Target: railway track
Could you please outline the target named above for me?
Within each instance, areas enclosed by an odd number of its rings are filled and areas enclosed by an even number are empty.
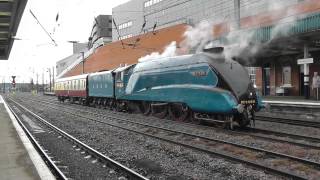
[[[307,120],[297,119],[293,119],[277,117],[266,116],[260,115],[256,115],[256,121],[272,122],[277,123],[287,124],[300,126],[307,127],[320,128],[320,122],[311,121]],[[52,99],[50,96],[51,102],[53,102],[57,99],[53,97],[52,96]]]
[[[249,127],[244,130],[241,129],[236,131],[228,131],[229,134],[235,136],[235,135],[240,136],[250,136],[254,138],[266,140],[274,142],[285,143],[287,143],[302,147],[316,149],[320,149],[320,142],[320,138],[313,137],[294,134],[288,133],[279,132],[263,129],[251,128]],[[213,129],[220,132],[225,130],[217,128],[200,125],[192,124],[188,123],[178,122],[167,120],[162,120],[163,123],[168,123],[172,124],[172,123],[185,126],[191,127],[195,127],[206,130],[211,130]],[[96,112],[89,111],[82,109],[82,111],[88,114],[90,114],[97,117],[105,116],[105,115],[96,111]],[[54,105],[62,107],[61,104],[55,101],[48,102],[46,101],[36,101],[41,103]],[[65,108],[76,111],[77,109],[72,107],[64,106],[63,107],[63,108]],[[121,114],[122,115],[124,113],[118,112],[111,112],[115,115]],[[147,117],[151,120],[156,120],[156,118],[152,117]],[[289,138],[292,140],[286,140],[280,138]],[[94,110],[98,110],[100,109],[92,108]],[[78,107],[83,108],[83,105]],[[29,100],[34,101],[36,100],[31,99]],[[300,141],[303,141],[308,142],[306,143]],[[319,145],[313,145],[315,144],[319,144]],[[297,142],[298,139],[300,142]],[[131,119],[126,119],[129,120]]]
[[[272,122],[286,124],[301,126],[306,127],[320,128],[320,122],[310,121],[306,120],[296,119],[282,118],[278,117],[262,116],[257,115],[256,117],[256,121]]]
[[[102,120],[102,118],[95,118],[68,111],[62,110],[63,112],[74,116],[105,124],[114,127],[140,134],[162,140],[182,146],[215,155],[235,161],[247,164],[251,166],[294,179],[308,179],[309,177],[301,174],[315,174],[319,171],[320,163],[288,155],[275,152],[234,143],[212,138],[174,130],[166,128],[162,128],[135,122],[124,118],[105,116],[103,118],[109,121]],[[292,163],[296,164],[299,169],[305,169],[307,172],[299,172],[299,175],[293,172],[297,170],[286,171],[286,166],[278,168],[279,165],[270,164],[270,161]],[[51,108],[58,110],[52,106]],[[59,109],[60,113],[61,109]]]
[[[96,162],[98,161],[113,169],[115,169],[125,176],[125,177],[129,179],[140,180],[147,180],[147,178],[143,176],[131,169],[108,157],[75,138],[47,121],[19,103],[11,99],[9,100],[16,105],[16,110],[18,106],[19,107],[17,111],[25,111],[36,119],[42,124],[48,127],[53,131],[57,133],[62,137],[66,139],[73,144],[73,146],[77,151],[81,149],[83,153],[90,155],[86,157],[96,157]],[[42,147],[33,135],[24,124],[18,114],[13,110],[12,106],[8,104],[9,108],[16,118],[21,126],[24,130],[39,152],[45,159],[53,170],[56,176],[60,179],[71,179],[63,171],[50,157],[47,153]]]

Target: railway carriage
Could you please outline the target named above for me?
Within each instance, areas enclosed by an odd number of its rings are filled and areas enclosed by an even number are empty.
[[[82,100],[86,99],[88,95],[87,90],[87,79],[88,75],[86,74],[82,75],[74,76],[71,77],[63,78],[56,80],[55,85],[55,95],[57,96],[59,101],[64,101],[67,99],[73,102],[77,101],[82,102]]]
[[[103,72],[93,73],[88,76],[88,103],[92,105],[104,106],[111,105],[112,100],[114,97],[114,84],[113,75],[112,71],[105,71]]]

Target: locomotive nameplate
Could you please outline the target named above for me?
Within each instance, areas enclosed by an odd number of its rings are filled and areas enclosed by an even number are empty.
[[[190,73],[193,74],[191,75],[198,77],[207,76],[207,72],[203,71],[194,71]]]

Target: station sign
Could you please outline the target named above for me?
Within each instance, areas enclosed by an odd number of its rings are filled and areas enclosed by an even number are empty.
[[[313,58],[307,58],[303,59],[299,59],[297,60],[297,64],[300,64],[298,65],[303,64],[309,64],[314,62]]]

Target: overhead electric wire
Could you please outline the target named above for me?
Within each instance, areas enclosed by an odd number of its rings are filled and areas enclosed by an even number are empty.
[[[33,12],[32,11],[31,9],[29,10],[31,14],[37,22],[45,32],[54,44],[56,46],[58,46],[56,42],[44,27],[40,22]]]
[[[117,32],[120,40],[121,42],[122,48],[125,49],[124,44],[121,38],[119,37],[121,37],[120,34],[118,27],[113,17],[112,20]]]

